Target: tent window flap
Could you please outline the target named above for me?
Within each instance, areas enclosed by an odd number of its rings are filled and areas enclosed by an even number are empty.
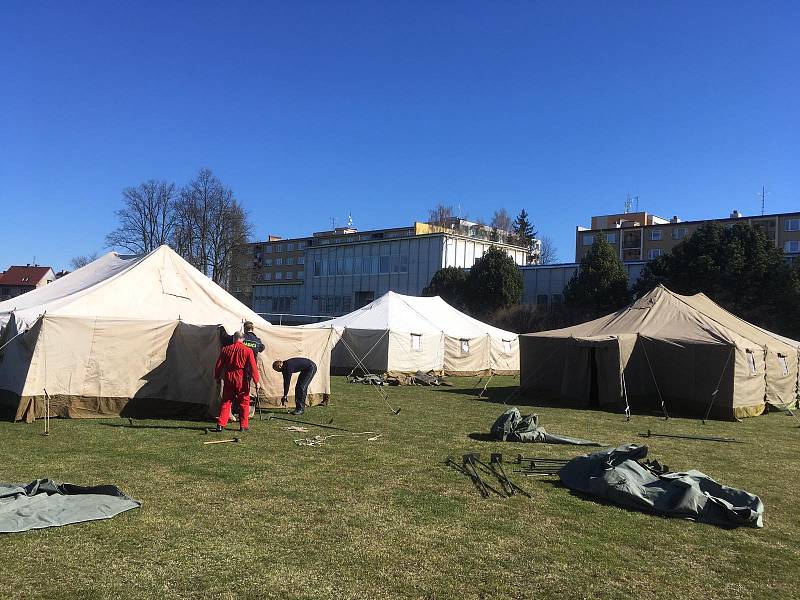
[[[421,334],[415,334],[411,333],[411,349],[415,351],[421,351]]]
[[[509,340],[504,340],[506,339],[502,340],[503,350],[504,353],[509,354],[512,352],[512,342]]]
[[[469,340],[467,339],[462,339],[460,340],[461,348],[461,353],[464,354],[468,354],[470,349],[469,344]]]
[[[787,357],[779,354],[778,357],[778,361],[780,366],[781,366],[783,373],[784,376],[787,376],[789,373],[789,369],[787,359]]]
[[[756,365],[755,360],[755,356],[753,352],[749,350],[746,351],[748,365],[749,365],[751,375],[756,375],[757,373]]]

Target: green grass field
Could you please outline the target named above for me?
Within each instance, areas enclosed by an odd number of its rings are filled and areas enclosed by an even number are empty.
[[[126,419],[53,420],[51,437],[41,437],[42,424],[0,423],[1,481],[21,482],[43,477],[85,485],[113,482],[144,505],[110,520],[0,536],[2,597],[58,598],[434,598],[438,599],[517,598],[782,598],[797,597],[800,586],[800,520],[798,516],[800,431],[795,420],[779,412],[735,423],[634,416],[628,423],[622,415],[603,412],[536,407],[545,429],[615,445],[641,441],[640,431],[736,437],[746,445],[650,438],[650,454],[676,471],[695,467],[721,482],[760,495],[766,506],[764,529],[726,529],[638,513],[573,495],[553,478],[514,478],[533,498],[482,499],[468,479],[442,464],[447,456],[471,451],[567,458],[583,452],[576,447],[486,442],[468,436],[486,430],[505,407],[472,394],[475,379],[457,380],[453,388],[390,388],[390,400],[403,408],[393,417],[372,387],[348,384],[337,376],[331,406],[309,409],[304,418],[384,435],[376,441],[337,436],[321,447],[295,447],[293,437],[331,433],[316,428],[303,435],[280,430],[288,423],[255,420],[243,443],[204,446],[203,422],[137,420],[132,428]],[[507,397],[517,380],[494,377],[489,395],[496,400]]]

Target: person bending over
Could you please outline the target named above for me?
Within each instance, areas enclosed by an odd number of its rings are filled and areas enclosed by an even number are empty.
[[[259,382],[259,375],[253,351],[242,343],[243,334],[238,331],[233,336],[234,342],[227,346],[223,347],[216,363],[214,377],[223,384],[223,394],[217,424],[216,431],[221,432],[227,424],[230,417],[232,402],[237,401],[240,406],[240,431],[247,431],[249,427],[249,418],[250,388],[245,369],[248,369],[255,383]]]
[[[297,415],[303,414],[309,385],[315,375],[318,366],[312,361],[303,357],[294,357],[284,361],[280,360],[274,361],[272,366],[274,370],[283,374],[283,380],[284,384],[283,395],[281,400],[282,404],[286,404],[292,376],[295,372],[299,374],[295,388],[295,400],[296,406],[292,414]]]

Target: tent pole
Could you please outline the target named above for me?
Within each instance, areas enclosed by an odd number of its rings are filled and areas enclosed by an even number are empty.
[[[703,424],[705,424],[709,416],[719,390],[723,377],[728,365],[734,350],[734,346],[732,346],[729,353],[717,384],[716,388],[711,395],[711,399],[706,412],[705,416],[702,421]]]
[[[630,421],[631,411],[627,394],[627,388],[624,373],[624,368],[621,373],[622,377],[622,384],[623,398],[624,396],[626,406],[624,411],[626,416],[626,421]]]
[[[645,344],[643,342],[642,346],[649,369],[654,382],[661,405],[662,411],[666,420],[668,420],[669,416],[666,409],[665,404],[655,377],[654,372],[647,353]]]

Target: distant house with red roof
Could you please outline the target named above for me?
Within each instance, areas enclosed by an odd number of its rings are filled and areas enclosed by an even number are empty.
[[[32,265],[21,266],[11,265],[8,270],[0,273],[0,301],[7,300],[52,282],[56,280],[56,275],[51,267]]]

